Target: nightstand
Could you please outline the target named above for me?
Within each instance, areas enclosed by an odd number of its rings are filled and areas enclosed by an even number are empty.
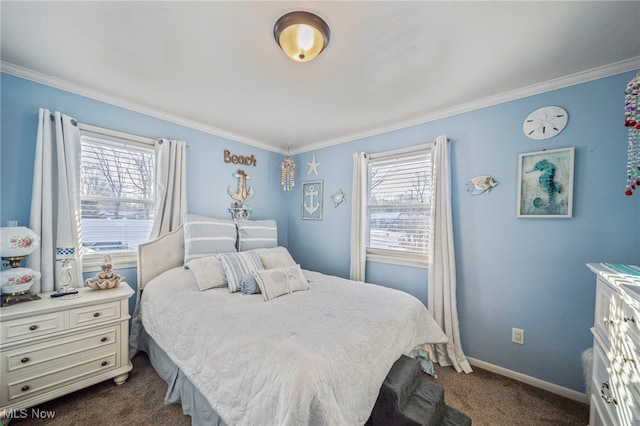
[[[117,288],[105,290],[78,289],[81,297],[69,300],[49,297],[52,293],[40,293],[41,299],[0,308],[0,371],[2,378],[0,389],[0,410],[14,410],[27,408],[97,383],[113,378],[117,385],[124,384],[132,367],[128,351],[129,322],[128,300],[135,292],[125,283],[121,283]]]

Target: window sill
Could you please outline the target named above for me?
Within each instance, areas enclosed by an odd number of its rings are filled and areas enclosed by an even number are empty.
[[[82,256],[83,264],[83,272],[92,272],[101,271],[101,267],[104,260],[104,256],[108,254],[112,256],[112,261],[115,270],[127,268],[137,268],[137,252],[115,253],[96,253],[86,254]]]
[[[372,254],[368,253],[366,256],[366,260],[372,262],[384,263],[398,265],[403,266],[407,266],[419,268],[428,269],[428,261],[426,260],[407,258],[376,254]]]

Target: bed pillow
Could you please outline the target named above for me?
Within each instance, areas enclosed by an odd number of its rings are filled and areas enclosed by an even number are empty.
[[[238,251],[245,251],[260,248],[271,248],[277,246],[277,225],[275,220],[252,220],[236,219],[236,223],[238,231]]]
[[[297,262],[295,262],[286,248],[280,246],[278,247],[258,250],[259,256],[264,269],[269,269],[285,267],[291,266],[295,266]]]
[[[302,273],[299,265],[289,267],[261,270],[254,271],[252,274],[256,279],[262,293],[265,301],[271,300],[277,297],[297,291],[309,290],[309,284]]]
[[[241,282],[240,291],[244,294],[260,294],[261,292],[260,288],[257,282],[253,273],[248,273],[243,277]]]
[[[223,287],[227,286],[227,281],[223,265],[217,257],[213,256],[202,257],[190,261],[190,262],[184,266],[192,272],[196,280],[199,290],[202,291],[212,288]]]
[[[239,253],[234,253],[218,254],[217,256],[223,265],[230,292],[236,292],[240,290],[242,280],[245,275],[254,271],[261,270],[263,269],[261,262],[257,254],[250,252],[243,252]]]
[[[190,214],[186,214],[184,225],[185,251],[184,265],[190,261],[197,258],[209,256],[220,253],[236,252],[236,238],[237,234],[235,222],[231,220],[218,219]]]

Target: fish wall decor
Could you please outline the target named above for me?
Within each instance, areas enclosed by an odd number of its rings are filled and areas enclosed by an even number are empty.
[[[470,179],[466,184],[467,188],[467,192],[473,195],[477,195],[481,194],[485,192],[491,192],[489,191],[499,183],[496,180],[490,176],[486,175],[482,175]]]

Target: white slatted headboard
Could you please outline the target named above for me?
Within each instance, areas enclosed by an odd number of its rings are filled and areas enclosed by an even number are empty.
[[[183,265],[184,259],[184,234],[182,225],[180,228],[165,234],[158,238],[142,244],[138,245],[138,260],[137,275],[138,287],[141,291],[147,283],[153,278],[170,269]]]

